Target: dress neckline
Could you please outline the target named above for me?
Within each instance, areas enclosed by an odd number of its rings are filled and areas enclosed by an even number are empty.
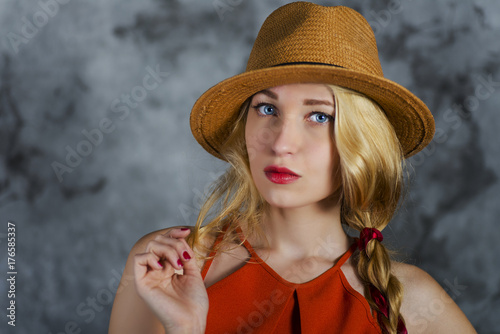
[[[245,237],[239,225],[236,229],[238,235],[244,246],[247,250],[250,253],[251,257],[248,263],[258,264],[262,266],[268,273],[278,281],[287,286],[295,288],[311,286],[319,284],[339,270],[341,267],[350,257],[355,251],[357,247],[357,241],[353,242],[353,243],[344,254],[340,256],[333,266],[329,268],[325,271],[316,277],[309,281],[301,283],[297,283],[291,282],[285,279],[281,276],[271,267],[256,253],[254,249]]]

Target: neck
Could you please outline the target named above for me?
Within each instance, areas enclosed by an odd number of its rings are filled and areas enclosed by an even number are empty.
[[[269,207],[263,217],[262,224],[262,229],[266,237],[267,241],[256,242],[257,246],[265,248],[271,252],[285,254],[290,257],[299,259],[313,256],[326,257],[333,257],[346,251],[349,246],[351,241],[344,231],[341,225],[340,212],[340,204],[323,205],[317,204],[309,206],[297,208],[285,208]]]

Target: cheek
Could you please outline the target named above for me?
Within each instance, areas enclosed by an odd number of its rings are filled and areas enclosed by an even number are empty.
[[[245,138],[247,150],[249,154],[249,159],[254,154],[258,152],[264,151],[267,145],[271,142],[273,137],[272,133],[266,125],[267,125],[264,120],[257,118],[259,117],[254,115],[252,116],[248,116],[246,125],[245,130]]]
[[[255,137],[253,133],[252,123],[251,125],[247,119],[247,121],[245,129],[245,143],[247,151],[249,158],[250,164],[255,157],[256,151],[255,146],[256,148],[255,141]]]
[[[245,129],[245,143],[247,151],[251,169],[252,171],[254,166],[259,155],[259,151],[262,145],[259,143],[258,130],[256,122],[257,121],[250,116],[247,119]]]
[[[308,163],[310,170],[317,175],[321,175],[322,179],[327,178],[333,178],[337,171],[339,167],[339,157],[334,144],[325,140],[327,142],[320,145],[319,146],[317,141],[314,145],[310,145],[307,151],[309,156],[305,159]]]
[[[336,144],[332,143],[331,151],[330,168],[329,167],[330,174],[329,178],[330,177],[335,190],[338,190],[341,186],[342,182],[341,171],[340,161],[340,157],[336,148]]]

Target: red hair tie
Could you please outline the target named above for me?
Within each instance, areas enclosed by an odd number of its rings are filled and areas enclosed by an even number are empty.
[[[380,242],[384,241],[383,240],[383,236],[382,234],[378,229],[374,228],[365,228],[361,231],[358,248],[362,251],[366,250],[367,243],[373,239],[377,239]]]

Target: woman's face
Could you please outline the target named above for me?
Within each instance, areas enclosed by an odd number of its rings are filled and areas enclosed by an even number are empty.
[[[338,176],[339,158],[333,139],[333,131],[335,112],[333,94],[327,86],[320,84],[290,84],[263,90],[252,97],[246,123],[245,136],[252,175],[257,188],[267,202],[272,206],[283,208],[303,207],[309,205],[316,205],[337,191],[340,186],[340,180]]]

